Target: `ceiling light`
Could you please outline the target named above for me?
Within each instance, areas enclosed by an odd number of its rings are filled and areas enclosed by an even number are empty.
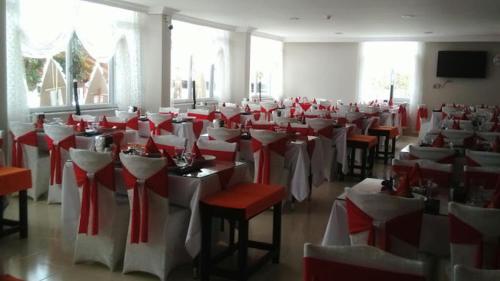
[[[296,21],[301,19],[298,17],[290,17],[289,20]]]
[[[335,34],[340,35],[344,34],[342,33],[344,32],[335,32]]]
[[[416,15],[412,14],[408,14],[406,15],[402,15],[401,18],[407,20],[416,18]]]
[[[432,34],[435,32],[431,31],[425,31],[424,34]]]

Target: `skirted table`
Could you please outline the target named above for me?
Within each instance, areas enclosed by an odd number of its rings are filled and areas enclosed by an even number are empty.
[[[27,197],[27,189],[31,188],[32,183],[31,180],[31,174],[30,170],[16,167],[0,167],[0,237],[19,232],[21,238],[26,238],[28,234],[28,220]],[[3,203],[6,196],[17,192],[19,193],[18,199],[19,201],[19,221],[3,218]]]

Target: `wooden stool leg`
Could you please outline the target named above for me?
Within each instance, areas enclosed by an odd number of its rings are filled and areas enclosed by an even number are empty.
[[[349,163],[350,167],[349,167],[350,169],[350,175],[352,176],[354,173],[355,156],[356,149],[354,148],[353,148],[351,150],[350,160],[349,158],[350,162],[350,165]]]
[[[395,158],[396,140],[396,137],[393,137],[392,140],[392,147],[391,151],[392,155],[392,158]]]
[[[248,240],[248,221],[244,219],[240,219],[238,224],[239,228],[238,233],[238,275],[238,280],[242,281],[246,281],[248,278]]]
[[[229,239],[229,247],[234,246],[235,242],[235,221],[231,219],[229,221]]]
[[[201,203],[200,208],[202,231],[201,251],[200,258],[200,281],[206,281],[210,280],[210,266],[211,260],[210,262],[211,256],[211,231],[212,217],[210,207],[202,205]]]
[[[362,150],[362,160],[361,167],[361,178],[364,179],[366,178],[367,160],[367,150],[368,149],[364,148]]]
[[[389,138],[390,137],[386,136],[384,138],[384,165],[387,165],[389,153]]]
[[[378,144],[380,144],[380,137],[381,136],[377,135],[377,142],[376,151],[376,155],[378,158],[380,151],[380,149]]]
[[[28,216],[27,195],[27,190],[23,190],[19,192],[19,218],[20,234],[20,238],[22,239],[27,238],[28,234]]]
[[[3,212],[4,207],[3,206],[5,198],[4,196],[0,196],[0,237],[4,236],[3,235],[3,214],[4,210]]]
[[[273,206],[273,239],[272,243],[273,251],[273,255],[272,262],[277,265],[280,261],[280,255],[281,233],[281,208],[282,210],[281,202],[278,203]]]

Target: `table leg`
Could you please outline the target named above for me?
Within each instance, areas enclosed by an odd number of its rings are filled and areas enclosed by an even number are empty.
[[[391,153],[392,151],[392,157],[395,158],[396,141],[396,137],[393,137],[392,140],[392,148]]]
[[[367,149],[365,148],[362,149],[362,153],[361,174],[361,178],[364,179],[366,178],[367,158]]]
[[[273,255],[272,262],[276,264],[280,263],[280,257],[281,235],[281,212],[282,208],[281,203],[280,201],[279,203],[275,204],[273,210],[273,239],[272,243],[273,251]]]
[[[4,206],[3,206],[5,198],[4,196],[0,196],[0,237],[4,236],[3,235],[3,212]]]
[[[27,195],[27,190],[23,190],[19,192],[19,216],[20,234],[20,238],[22,239],[27,238],[28,234],[28,216]]]
[[[387,165],[388,160],[389,148],[389,137],[387,136],[385,136],[384,141],[384,165]]]
[[[210,277],[211,241],[211,229],[212,219],[211,214],[210,207],[202,205],[201,203],[200,208],[202,232],[201,250],[200,259],[200,273],[199,271],[201,281],[209,281]]]
[[[238,237],[238,280],[242,281],[246,281],[248,278],[248,225],[248,221],[244,219],[240,219],[238,225],[239,226]]]

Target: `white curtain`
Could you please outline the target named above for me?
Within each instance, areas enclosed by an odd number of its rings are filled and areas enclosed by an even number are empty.
[[[29,112],[26,92],[27,94],[27,88],[24,77],[25,77],[25,73],[21,49],[21,34],[19,31],[19,16],[20,8],[19,1],[15,0],[7,0],[6,5],[6,40],[7,44],[6,49],[6,60],[7,64],[6,68],[7,76],[7,101],[8,121],[20,121],[24,122],[29,121]]]
[[[251,43],[250,81],[256,85],[258,80],[257,76],[262,76],[261,81],[264,85],[268,87],[268,95],[276,100],[280,100],[283,96],[283,42],[266,38],[255,36],[251,36]]]

